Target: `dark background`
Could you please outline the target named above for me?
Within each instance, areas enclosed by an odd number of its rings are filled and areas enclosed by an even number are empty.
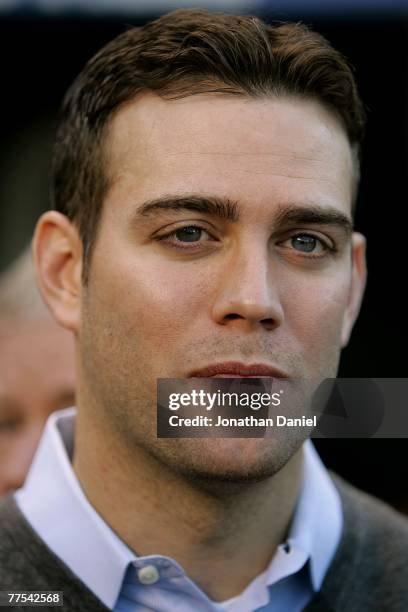
[[[361,95],[368,111],[368,127],[364,150],[361,186],[355,228],[367,235],[369,280],[361,314],[350,343],[343,353],[339,377],[408,377],[406,352],[408,320],[406,289],[407,284],[408,192],[406,176],[408,165],[408,16],[399,10],[353,14],[339,11],[331,14],[278,12],[258,7],[256,13],[267,20],[286,18],[305,21],[323,34],[350,59],[355,69]],[[142,24],[153,15],[94,18],[72,14],[49,17],[43,14],[23,10],[0,14],[1,95],[0,150],[0,270],[4,268],[29,242],[38,213],[48,208],[48,166],[57,109],[65,90],[88,58],[106,42],[130,25]],[[388,440],[322,440],[315,443],[327,464],[355,484],[403,508],[408,508],[408,480],[407,441],[402,439]]]

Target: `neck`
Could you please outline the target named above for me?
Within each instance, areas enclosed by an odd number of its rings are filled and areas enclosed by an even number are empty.
[[[252,580],[266,569],[279,544],[284,541],[299,493],[303,455],[301,447],[278,473],[262,481],[235,485],[219,482],[216,488],[190,480],[164,465],[140,447],[133,448],[131,456],[125,453],[122,445],[95,432],[95,422],[88,428],[85,418],[79,416],[76,428],[74,470],[89,501],[110,527],[139,556],[159,554],[176,560],[193,581],[211,598],[218,602],[240,594]]]

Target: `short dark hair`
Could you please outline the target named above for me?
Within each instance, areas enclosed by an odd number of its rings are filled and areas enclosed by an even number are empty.
[[[109,120],[120,107],[141,92],[149,91],[167,99],[181,98],[200,93],[225,93],[257,97],[291,95],[314,98],[335,114],[342,122],[356,157],[357,175],[359,164],[359,153],[365,125],[365,112],[358,93],[352,69],[341,53],[334,49],[324,37],[300,23],[267,24],[255,17],[212,13],[202,10],[177,10],[141,27],[134,27],[118,36],[104,47],[90,60],[69,89],[63,102],[53,158],[51,195],[54,208],[66,215],[77,224],[83,244],[83,282],[87,283],[92,246],[95,239],[103,201],[109,187],[109,178],[104,147],[104,137]]]

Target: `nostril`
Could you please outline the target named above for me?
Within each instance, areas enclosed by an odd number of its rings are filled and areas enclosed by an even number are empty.
[[[271,318],[267,318],[260,321],[260,322],[265,328],[269,330],[272,329],[276,326],[276,322],[275,320]]]
[[[241,315],[235,313],[231,313],[227,315],[226,315],[225,319],[232,320],[243,318]]]

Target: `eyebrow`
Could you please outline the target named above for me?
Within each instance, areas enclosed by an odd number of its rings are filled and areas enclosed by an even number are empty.
[[[312,205],[304,207],[300,206],[286,207],[281,206],[276,217],[276,222],[278,226],[297,224],[314,225],[324,225],[337,227],[342,230],[349,236],[353,230],[353,222],[347,215],[332,207],[323,207],[316,205]]]
[[[182,210],[202,213],[228,221],[236,222],[240,219],[238,203],[226,198],[213,196],[191,195],[183,195],[181,196],[165,196],[144,202],[134,213],[134,220],[149,217],[161,212],[178,212]],[[348,216],[334,207],[322,206],[314,204],[297,205],[288,203],[279,205],[275,218],[275,224],[279,227],[298,224],[335,226],[343,230],[348,236],[353,230],[353,222]]]
[[[163,211],[168,212],[184,210],[206,214],[225,220],[236,222],[239,220],[238,208],[237,203],[233,202],[230,199],[211,196],[189,195],[187,196],[166,196],[145,202],[136,212],[136,218],[141,217],[147,217]]]

